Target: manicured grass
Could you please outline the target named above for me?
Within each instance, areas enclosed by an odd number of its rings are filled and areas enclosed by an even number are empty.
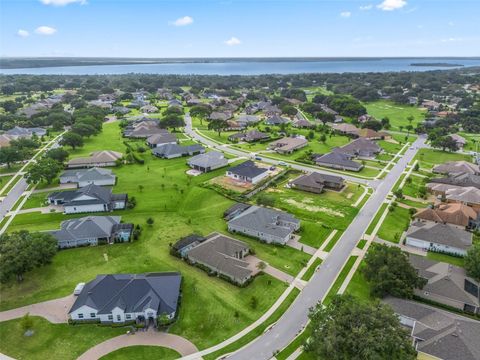
[[[318,266],[320,266],[322,262],[322,259],[318,258],[316,258],[307,270],[301,279],[305,281],[309,281],[316,271]]]
[[[172,360],[177,359],[181,357],[181,355],[175,351],[171,349],[166,348],[157,346],[129,346],[112,352],[107,355],[100,358],[102,360],[121,360],[144,359],[151,359]]]
[[[357,258],[357,256],[350,256],[336,280],[332,287],[331,287],[329,292],[325,298],[323,302],[323,304],[327,305],[336,294],[337,294],[346,278],[348,274],[352,268]]]
[[[382,224],[379,230],[378,235],[381,239],[397,243],[399,242],[401,234],[406,230],[410,222],[410,217],[409,210],[398,206],[396,206],[393,211],[390,211]]]
[[[0,174],[11,174],[16,173],[19,169],[20,171],[21,167],[25,164],[20,163],[16,163],[16,164],[11,165],[9,169],[7,166],[0,166]]]
[[[367,240],[363,239],[359,241],[357,245],[357,248],[362,249],[364,248],[367,242]]]
[[[423,201],[424,200],[419,199],[417,200],[421,200],[423,202],[418,201],[414,201],[409,199],[405,199],[405,198],[403,199],[397,199],[397,201],[406,205],[419,209],[424,208],[428,206],[428,203],[424,202]]]
[[[0,352],[17,359],[30,359],[34,360],[55,359],[75,359],[91,347],[112,337],[126,333],[126,328],[119,328],[103,327],[96,325],[78,325],[74,326],[66,324],[53,324],[42,318],[38,317],[32,317],[34,334],[29,337],[23,336],[24,332],[21,328],[20,321],[16,319],[0,323]]]
[[[324,249],[324,251],[328,252],[331,251],[341,237],[343,233],[344,232],[339,230],[333,237],[328,243]]]
[[[357,270],[353,276],[345,291],[346,294],[349,294],[354,296],[363,302],[371,302],[375,300],[375,298],[371,296],[370,291],[370,286],[364,277],[362,272],[362,268],[366,265],[365,264],[363,259]]]
[[[2,182],[0,184],[0,190],[2,190],[5,186],[5,188],[0,194],[0,195],[5,196],[9,193],[9,192],[16,184],[21,178],[20,176],[15,177],[13,181],[7,186],[6,186],[9,180],[13,178],[13,176],[7,176],[3,177],[0,177],[0,179]]]
[[[405,185],[403,186],[402,191],[403,195],[406,195],[415,198],[419,198],[420,196],[420,189],[425,186],[425,182],[424,182],[423,178],[422,178],[415,176],[410,176],[409,178],[410,180],[405,181]]]
[[[71,293],[77,283],[92,280],[97,274],[158,272],[163,271],[181,271],[183,278],[183,294],[179,320],[170,328],[171,332],[184,336],[201,348],[211,346],[240,331],[261,316],[275,301],[285,288],[285,284],[267,275],[259,276],[245,288],[239,288],[187,264],[169,254],[169,246],[181,237],[194,232],[206,235],[214,231],[227,232],[223,212],[234,203],[212,190],[200,187],[205,181],[224,172],[224,168],[194,178],[184,174],[188,169],[185,158],[167,160],[157,159],[147,152],[140,155],[145,161],[145,165],[126,165],[113,169],[119,179],[113,193],[127,193],[137,199],[137,206],[131,210],[116,211],[110,214],[122,216],[123,221],[141,225],[143,229],[140,239],[131,243],[63,250],[56,255],[51,264],[26,274],[23,282],[12,281],[2,285],[1,309],[8,309],[64,296]],[[256,255],[273,266],[295,276],[311,256],[289,247],[277,247],[261,243],[257,240],[240,237],[255,249]],[[22,230],[50,230],[58,228],[62,220],[86,215],[82,214],[75,215],[28,213],[17,216],[7,231]],[[105,124],[102,135],[86,140],[85,149],[75,151],[76,155],[81,155],[90,151],[104,149],[120,150],[124,148],[117,123]],[[249,306],[252,295],[258,299],[258,305],[254,310]],[[155,222],[152,226],[146,225],[146,220],[151,217]],[[237,311],[240,317],[233,317]]]
[[[301,231],[300,236],[301,234],[300,242],[307,245],[311,246],[315,248],[319,248],[324,242],[332,231],[332,229],[324,226],[323,224],[318,223],[314,221],[308,221],[302,219],[301,226]]]
[[[31,194],[27,200],[22,208],[23,209],[28,209],[42,207],[47,206],[46,199],[49,193],[48,192],[45,192],[41,193],[37,193]]]
[[[433,252],[427,252],[427,258],[435,261],[444,262],[460,267],[464,267],[464,258],[463,258],[452,256],[445,254]]]
[[[433,168],[435,165],[450,161],[461,161],[459,160],[471,161],[472,157],[468,155],[443,151],[439,150],[432,149],[422,148],[417,153],[414,159],[419,161],[420,168],[429,169]]]
[[[0,179],[0,192],[6,184],[13,178],[13,175],[10,175],[6,176],[1,176]],[[3,191],[5,192],[0,193],[1,196],[3,193],[7,194],[7,191]]]
[[[369,114],[380,120],[384,117],[389,117],[392,130],[400,130],[400,126],[403,126],[403,130],[406,131],[405,127],[409,124],[408,117],[413,115],[414,119],[411,124],[414,128],[425,119],[425,111],[414,106],[405,105],[401,105],[385,100],[379,100],[374,102],[364,104]]]
[[[299,335],[287,346],[283,349],[277,354],[276,353],[275,358],[278,360],[285,360],[292,354],[301,346],[303,346],[303,345],[310,336],[311,334],[311,328],[308,324],[307,326],[303,332]]]
[[[403,144],[391,142],[392,141],[379,140],[378,142],[377,140],[377,144],[385,150],[386,152],[394,154],[398,153],[402,148],[404,146]]]
[[[383,203],[377,212],[375,216],[366,231],[366,234],[370,235],[372,233],[385,210],[388,205],[387,203]]]
[[[458,133],[468,141],[464,147],[465,152],[466,151],[477,151],[477,149],[480,149],[480,136],[479,134],[465,133]],[[478,144],[473,143],[474,139]]]
[[[222,355],[231,353],[241,348],[249,343],[265,332],[268,327],[277,321],[287,310],[294,301],[301,291],[294,287],[292,290],[278,308],[274,311],[272,315],[260,325],[238,340],[231,344],[213,353],[203,356],[203,359],[208,360],[212,360],[216,359]]]

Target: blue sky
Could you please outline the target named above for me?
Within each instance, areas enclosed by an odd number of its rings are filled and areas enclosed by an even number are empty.
[[[480,0],[357,0],[353,1],[333,0],[228,0],[222,1],[200,0],[193,1],[143,0],[0,0],[0,56],[47,56],[202,57],[355,56],[480,56]]]

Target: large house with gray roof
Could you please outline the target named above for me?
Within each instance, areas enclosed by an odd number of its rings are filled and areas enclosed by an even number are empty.
[[[290,187],[304,191],[320,194],[325,188],[335,190],[339,190],[343,188],[344,184],[344,180],[342,177],[314,172],[299,177],[289,182]]]
[[[187,164],[193,169],[205,173],[228,165],[228,160],[224,157],[223,153],[216,151],[211,151],[206,153],[197,155],[192,157],[187,160]]]
[[[406,232],[405,244],[428,251],[445,253],[462,256],[466,255],[467,250],[471,247],[473,234],[449,224],[428,222],[423,222],[415,221]]]
[[[365,158],[373,158],[382,151],[381,147],[376,143],[372,141],[365,138],[360,137],[341,147],[333,149],[333,152],[340,152],[348,155],[352,157]]]
[[[234,166],[230,168],[226,171],[226,176],[237,181],[239,181],[247,183],[256,184],[268,176],[268,168],[258,167],[252,160],[248,160],[238,165]]]
[[[326,167],[346,171],[344,170],[359,172],[363,168],[362,164],[353,160],[351,155],[341,152],[334,152],[336,151],[321,155],[317,155],[313,157],[315,162],[317,165]]]
[[[480,169],[479,165],[467,162],[468,161],[451,161],[436,166],[432,169],[434,173],[447,174],[449,175],[467,173],[467,174],[480,175]]]
[[[422,256],[410,255],[409,260],[411,264],[417,271],[419,276],[425,279],[427,282],[422,289],[415,289],[415,295],[433,302],[449,306],[465,312],[476,314],[480,314],[480,284],[471,278],[467,276],[465,269],[451,265],[447,263],[434,261]]]
[[[238,213],[228,221],[228,230],[233,233],[239,233],[256,238],[264,242],[285,245],[292,237],[294,232],[300,230],[300,221],[290,214],[285,212],[268,208],[256,206],[251,206]]]
[[[30,138],[34,135],[38,136],[39,137],[46,135],[47,131],[43,128],[26,128],[15,126],[15,127],[5,132],[6,135],[13,139],[26,138]]]
[[[97,321],[103,323],[125,323],[137,321],[157,324],[158,317],[165,316],[171,321],[175,319],[178,309],[182,278],[179,272],[166,272],[164,273],[132,274],[119,274],[99,275],[93,280],[86,284],[68,313],[71,320],[78,321]]]
[[[87,169],[67,170],[62,173],[59,178],[60,184],[76,183],[79,188],[85,187],[91,184],[99,186],[111,186],[115,185],[116,181],[116,177],[110,169],[95,168]]]
[[[418,353],[418,359],[474,360],[480,359],[480,322],[475,320],[426,305],[407,300],[390,297],[382,300],[390,306],[399,318],[401,324],[412,330],[410,334],[413,339],[413,344]]]
[[[197,235],[191,235],[178,241],[173,247],[179,255],[193,265],[200,265],[201,268],[207,268],[209,272],[225,278],[238,285],[244,285],[253,277],[253,271],[248,262],[245,261],[245,257],[249,255],[250,249],[246,243],[218,233],[213,233],[205,238],[200,237]]]
[[[50,231],[50,234],[57,240],[59,248],[69,248],[83,246],[95,246],[99,244],[110,244],[116,242],[125,242],[129,241],[133,230],[133,224],[121,223],[121,216],[88,216],[86,217],[78,218],[67,220],[62,222],[59,230]]]
[[[102,167],[110,167],[117,166],[117,163],[123,158],[123,154],[119,152],[108,150],[103,150],[90,153],[89,157],[80,157],[69,160],[67,164],[67,168],[79,168]]]
[[[178,140],[176,136],[168,131],[165,131],[160,133],[154,134],[150,136],[146,139],[146,144],[150,147],[152,148],[161,146],[167,144],[176,144]]]
[[[163,144],[163,145],[153,148],[152,153],[154,156],[166,159],[170,159],[175,158],[186,156],[190,156],[205,153],[205,148],[199,144],[189,145],[184,146],[176,144]]]
[[[480,175],[477,175],[465,173],[461,173],[459,174],[454,174],[446,177],[440,178],[435,178],[430,180],[430,183],[437,184],[444,184],[462,187],[474,187],[480,190]]]
[[[50,193],[47,198],[49,204],[63,206],[64,212],[66,214],[93,212],[107,212],[109,211],[125,209],[128,198],[127,194],[112,194],[111,188],[102,187],[92,184],[76,190],[63,191]]]

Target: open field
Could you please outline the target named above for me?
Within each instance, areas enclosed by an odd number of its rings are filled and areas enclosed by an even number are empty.
[[[101,360],[120,360],[143,359],[149,359],[149,358],[165,360],[172,360],[177,359],[181,357],[181,355],[175,351],[171,349],[166,348],[157,346],[129,346],[112,352],[109,354],[102,357],[101,356]]]
[[[226,225],[221,215],[233,202],[208,189],[198,186],[203,182],[222,173],[224,169],[192,178],[184,174],[187,169],[184,158],[168,160],[157,159],[147,152],[139,156],[145,159],[145,165],[126,165],[113,169],[119,180],[114,189],[114,193],[126,193],[137,198],[137,205],[134,210],[116,211],[114,215],[121,215],[124,221],[142,225],[143,230],[140,240],[130,243],[72,249],[61,251],[55,256],[52,264],[26,274],[23,283],[12,282],[2,285],[1,309],[7,309],[63,296],[70,293],[77,283],[92,280],[97,274],[114,273],[139,273],[177,270],[183,274],[183,298],[178,322],[171,327],[172,332],[184,336],[201,348],[214,344],[232,335],[252,322],[267,310],[285,289],[285,284],[267,275],[258,276],[248,287],[240,288],[214,277],[209,277],[205,272],[169,255],[169,245],[181,237],[196,232],[205,235],[213,231],[226,232]],[[270,246],[251,239],[242,238],[254,248],[258,257],[276,267],[295,276],[311,256],[291,248]],[[62,220],[74,217],[61,214],[48,214],[30,213],[17,216],[8,231],[24,229],[31,230],[48,230],[57,228]],[[75,155],[80,156],[92,151],[107,148],[122,152],[125,147],[119,134],[118,123],[104,124],[104,133],[87,141],[84,149],[75,150]],[[254,310],[249,306],[252,295],[258,299],[258,305]],[[153,227],[146,225],[146,220],[151,217],[154,221]],[[240,314],[237,319],[233,316],[236,311]]]
[[[471,161],[472,157],[468,155],[456,153],[446,152],[439,150],[423,148],[419,150],[414,159],[419,161],[420,168],[427,169],[432,169],[435,165],[443,163],[450,161],[461,161],[459,160]]]
[[[32,317],[34,334],[29,337],[23,336],[24,332],[21,327],[20,321],[16,320],[12,320],[0,323],[0,352],[18,359],[27,359],[38,360],[51,359],[74,360],[84,352],[93,346],[108,339],[125,333],[125,329],[119,328],[104,327],[91,324],[85,325],[52,324],[43,318],[37,317]]]
[[[404,131],[406,131],[405,127],[409,125],[408,117],[413,115],[414,119],[411,124],[414,128],[422,121],[424,120],[425,111],[414,106],[404,105],[399,105],[387,100],[380,100],[373,102],[364,104],[369,114],[380,120],[385,117],[389,117],[392,130],[400,130],[400,126],[402,126]]]
[[[467,151],[476,151],[480,149],[480,134],[466,133],[459,133],[460,136],[464,137],[467,141],[466,145],[464,146],[464,150]]]

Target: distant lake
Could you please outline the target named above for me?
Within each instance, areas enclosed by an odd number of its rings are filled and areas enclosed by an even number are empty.
[[[422,71],[452,69],[461,67],[480,66],[480,59],[472,59],[418,58],[382,58],[368,59],[341,59],[303,60],[257,60],[252,59],[248,61],[232,60],[210,62],[207,58],[206,62],[179,62],[147,64],[111,65],[96,65],[52,67],[17,69],[0,69],[0,74],[73,75],[116,74],[139,73],[149,74],[210,75],[250,75],[273,74],[322,73],[349,73],[381,72]]]

